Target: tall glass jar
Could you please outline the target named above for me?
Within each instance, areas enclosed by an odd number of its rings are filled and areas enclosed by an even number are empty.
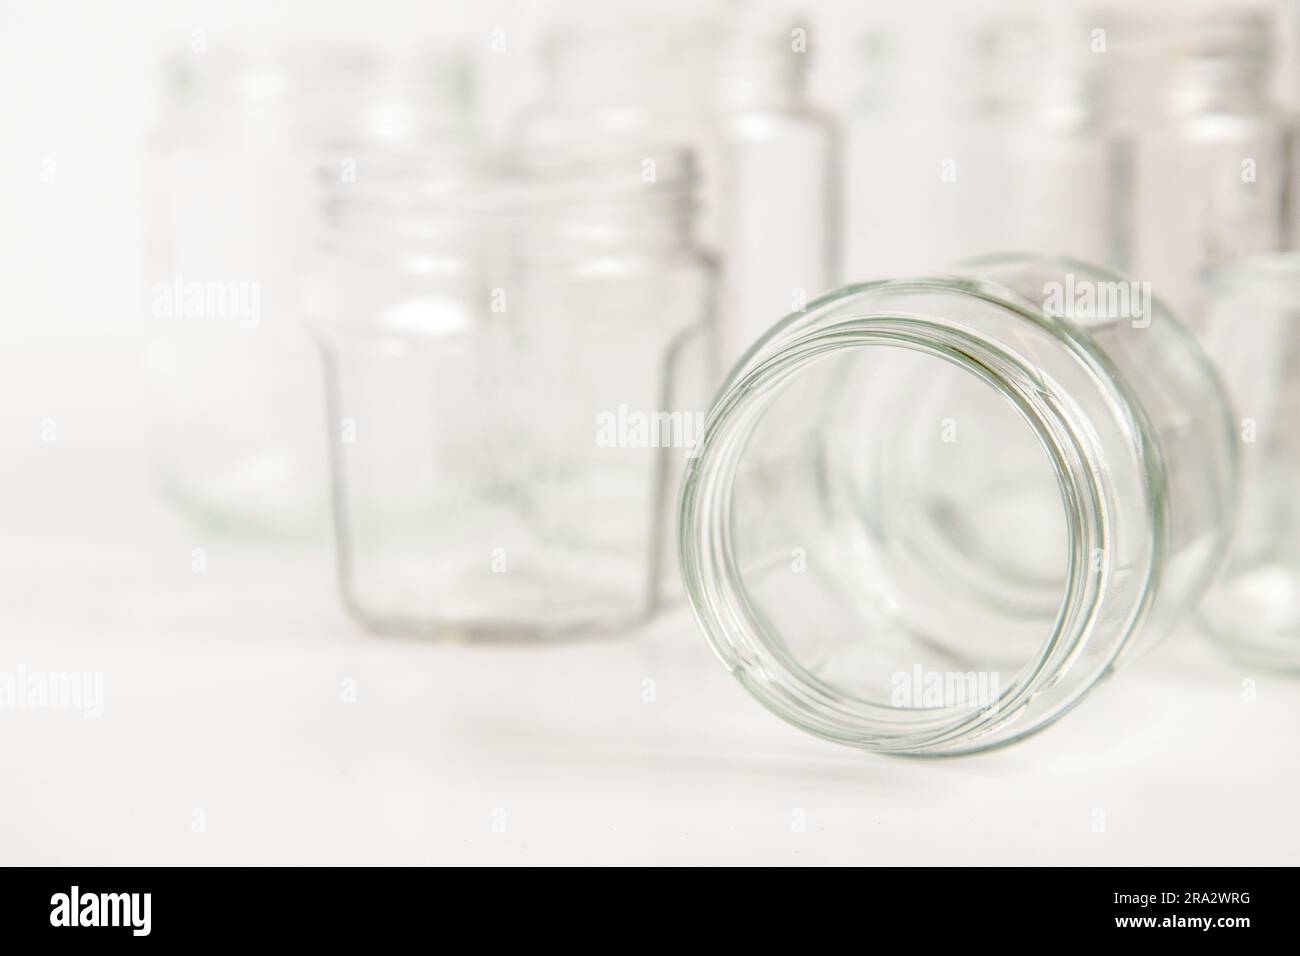
[[[849,276],[912,274],[941,262],[1015,247],[1075,256],[1111,265],[1119,258],[1125,151],[1107,129],[1098,73],[1104,61],[1091,53],[1089,32],[1075,19],[1049,9],[1036,17],[984,17],[945,26],[909,30],[897,26],[872,30],[862,43],[865,90],[850,121],[846,165],[847,214],[844,218],[844,240]]]
[[[1207,274],[1207,308],[1204,339],[1233,400],[1242,465],[1242,494],[1230,558],[1225,574],[1203,603],[1201,618],[1222,645],[1251,663],[1300,671],[1300,439],[1295,420],[1300,411],[1300,253],[1282,253],[1248,258],[1211,269]]]
[[[810,40],[806,28],[794,24],[776,33],[736,30],[724,38],[718,58],[718,132],[720,147],[718,167],[720,244],[724,267],[722,359],[729,365],[767,328],[773,316],[800,309],[830,287],[839,270],[839,138],[833,121],[810,102],[806,94]]]
[[[915,274],[935,262],[943,262],[961,256],[956,240],[959,219],[955,193],[941,180],[943,160],[952,153],[942,136],[947,125],[934,120],[944,110],[942,93],[948,86],[937,78],[943,61],[943,34],[918,36],[896,24],[873,27],[860,41],[863,86],[846,121],[844,167],[845,213],[842,217],[844,266],[848,276]]]
[[[1282,249],[1287,237],[1288,119],[1272,97],[1274,22],[1265,9],[1246,8],[1171,14],[1161,19],[1117,11],[1098,19],[1106,31],[1115,125],[1131,143],[1132,157],[1126,271],[1148,282],[1191,327],[1199,329],[1204,314],[1200,270],[1245,255]]]
[[[541,53],[542,84],[539,96],[514,117],[509,133],[512,143],[520,148],[564,149],[578,142],[601,145],[653,142],[704,152],[710,137],[709,120],[712,104],[710,61],[717,35],[711,22],[660,17],[629,21],[621,16],[614,20],[585,17],[556,24],[543,38]]]
[[[639,148],[645,143],[683,146],[695,152],[700,170],[698,231],[703,242],[719,252],[723,269],[720,340],[724,361],[731,362],[771,321],[829,288],[838,267],[838,144],[833,120],[812,105],[805,94],[810,42],[806,28],[794,25],[774,32],[747,21],[722,29],[707,21],[666,20],[643,23],[567,23],[549,33],[544,48],[544,85],[541,97],[517,116],[511,140],[521,151],[582,143],[595,148]]]
[[[724,663],[759,702],[810,733],[863,749],[906,754],[957,754],[1005,744],[1045,726],[1072,708],[1138,646],[1166,633],[1203,593],[1225,546],[1233,506],[1236,437],[1222,386],[1196,342],[1142,286],[1088,265],[1064,260],[1005,257],[968,262],[954,275],[870,282],[841,289],[778,324],[745,355],[721,389],[684,482],[679,515],[682,571],[696,617]]]
[[[366,48],[223,43],[212,39],[169,62],[163,115],[145,156],[147,286],[152,322],[149,356],[157,414],[153,447],[158,480],[166,496],[204,526],[239,533],[297,536],[323,530],[328,518],[325,452],[317,425],[322,398],[316,358],[303,323],[299,298],[311,247],[316,167],[327,154],[340,178],[354,173],[356,151],[368,143],[459,140],[470,135],[471,84],[468,60],[453,53],[392,60]]]
[[[373,157],[355,183],[333,185],[328,214],[319,338],[325,359],[340,585],[347,608],[371,629],[436,635],[528,639],[608,632],[643,620],[656,609],[671,538],[669,504],[682,463],[702,421],[708,383],[699,381],[711,334],[713,267],[691,238],[694,171],[685,153],[583,155],[537,151],[500,165],[476,155],[454,163],[421,153]]]

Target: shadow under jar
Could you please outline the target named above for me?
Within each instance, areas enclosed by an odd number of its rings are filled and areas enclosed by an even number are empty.
[[[1221,385],[1195,341],[1142,287],[1083,263],[1010,256],[971,261],[948,277],[885,280],[847,287],[776,324],[743,358],[719,393],[682,487],[679,522],[682,573],[697,619],[723,662],[760,702],[791,723],[821,737],[867,750],[904,754],[957,755],[1008,743],[1045,726],[1073,707],[1136,647],[1164,634],[1198,599],[1217,566],[1229,528],[1236,474],[1234,434]]]
[[[471,156],[452,162],[416,155],[361,158],[356,182],[331,187],[324,270],[330,297],[318,329],[327,384],[340,584],[346,607],[370,629],[454,637],[526,639],[610,632],[637,623],[656,609],[665,554],[670,553],[673,459],[689,435],[687,395],[702,396],[708,384],[686,386],[708,344],[712,269],[691,238],[693,170],[688,155],[659,155],[649,179],[640,154],[596,159],[531,154],[524,165]]]

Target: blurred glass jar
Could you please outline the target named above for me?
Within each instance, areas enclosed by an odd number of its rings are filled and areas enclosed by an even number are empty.
[[[774,317],[802,309],[808,301],[828,290],[839,275],[839,140],[834,121],[811,105],[805,90],[809,64],[807,28],[794,25],[777,33],[737,29],[724,38],[717,60],[717,109],[720,156],[717,171],[725,290],[722,305],[722,358],[729,366],[771,323]]]
[[[1300,253],[1256,256],[1209,270],[1207,277],[1207,312],[1204,340],[1226,385],[1236,411],[1242,466],[1242,493],[1230,558],[1224,576],[1203,602],[1201,619],[1225,647],[1252,663],[1293,670],[1300,669],[1300,433],[1296,427],[1300,408]]]
[[[932,120],[942,107],[937,92],[943,85],[934,77],[941,59],[939,38],[922,40],[895,25],[875,27],[861,38],[863,88],[846,121],[844,168],[845,214],[842,218],[845,273],[849,276],[916,274],[929,263],[947,261],[959,255],[954,241],[957,219],[953,192],[940,189],[940,161],[947,153],[939,138],[939,125]]]
[[[683,485],[679,532],[683,575],[698,621],[723,662],[757,700],[791,723],[830,740],[873,751],[940,755],[977,751],[1019,739],[1065,714],[1139,645],[1153,642],[1197,602],[1224,551],[1233,507],[1236,440],[1223,390],[1198,343],[1141,286],[1073,261],[1006,257],[971,261],[950,277],[884,280],[846,287],[775,326],[738,364],[717,398]]]
[[[849,125],[844,243],[850,275],[914,274],[937,263],[1014,247],[1076,256],[1111,265],[1118,259],[1117,212],[1123,200],[1123,148],[1104,126],[1097,62],[1090,58],[1088,32],[1053,10],[1037,18],[981,18],[935,34],[932,29],[877,28],[863,42],[866,91]]]
[[[319,435],[320,382],[317,361],[301,320],[300,284],[310,253],[316,196],[315,169],[327,154],[347,176],[357,149],[376,143],[459,140],[471,135],[471,71],[464,57],[443,54],[392,59],[361,48],[225,45],[201,46],[169,63],[163,115],[145,154],[146,254],[152,317],[148,360],[155,392],[154,463],[165,495],[207,526],[242,533],[299,536],[317,531],[328,515],[325,450]]]
[[[795,25],[774,33],[746,19],[723,30],[706,21],[666,20],[630,24],[621,18],[614,24],[581,21],[562,25],[548,34],[543,53],[545,81],[541,98],[516,117],[511,138],[520,150],[574,145],[634,147],[646,143],[683,146],[695,152],[701,170],[699,232],[703,242],[719,251],[723,268],[720,343],[725,362],[733,361],[772,321],[828,288],[837,270],[838,216],[836,133],[832,119],[812,107],[805,94],[809,42],[806,30]]]
[[[490,638],[540,638],[606,632],[638,622],[654,612],[671,548],[670,503],[682,462],[702,420],[710,382],[699,380],[710,347],[713,269],[692,238],[694,174],[688,154],[663,152],[650,167],[639,154],[607,157],[539,151],[520,156],[503,169],[472,155],[459,164],[422,154],[377,156],[355,183],[334,184],[328,215],[319,334],[326,370],[340,585],[347,608],[373,630]]]
[[[613,20],[586,17],[560,23],[546,33],[541,50],[542,85],[539,97],[515,116],[509,137],[518,148],[564,149],[582,143],[605,147],[651,142],[692,149],[700,158],[710,138],[710,65],[716,37],[714,28],[708,22],[662,18],[630,22],[621,15]]]
[[[1265,10],[1247,7],[1237,10],[1165,11],[1165,16],[1147,16],[1118,11],[1098,18],[1107,36],[1112,124],[1132,145],[1126,271],[1152,283],[1156,291],[1187,324],[1199,330],[1204,315],[1200,275],[1202,268],[1248,254],[1278,250],[1286,244],[1288,180],[1288,118],[1271,96],[1273,20]]]

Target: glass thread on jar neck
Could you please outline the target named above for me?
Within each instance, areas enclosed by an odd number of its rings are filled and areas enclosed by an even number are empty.
[[[168,93],[164,107],[174,118],[190,118],[195,121],[267,126],[272,132],[323,148],[387,147],[432,142],[473,142],[477,137],[475,111],[477,92],[473,64],[462,51],[451,48],[425,48],[389,52],[357,43],[248,40],[238,37],[202,52],[174,56],[165,63]]]
[[[410,151],[358,157],[358,182],[339,184],[332,168],[325,171],[327,242],[335,246],[381,250],[416,256],[431,250],[457,250],[471,236],[525,258],[569,258],[588,254],[668,251],[691,240],[696,208],[696,169],[691,151],[682,148],[646,149],[576,157],[566,151],[534,150],[507,155],[470,150],[449,159],[445,152]]]
[[[1090,36],[1079,20],[1069,16],[1061,20],[1050,18],[995,19],[978,22],[964,35],[969,37],[954,59],[955,71],[952,84],[966,108],[986,116],[1030,123],[1047,128],[1079,129],[1097,124],[1102,107],[1097,65],[1089,51]]]
[[[793,24],[786,30],[771,32],[737,30],[723,40],[717,66],[718,104],[722,111],[753,109],[786,109],[803,103],[809,66],[808,36],[805,28]]]
[[[1275,110],[1270,86],[1273,76],[1272,19],[1264,9],[1249,6],[1235,10],[1193,8],[1163,17],[1126,11],[1097,17],[1104,27],[1110,66],[1105,75],[1107,109],[1116,125],[1127,130],[1139,130],[1144,126],[1211,115],[1257,115]]]
[[[1243,11],[1223,14],[1193,22],[1173,43],[1170,56],[1172,74],[1166,105],[1172,115],[1183,116],[1201,113],[1259,113],[1271,109],[1270,85],[1273,62],[1269,32],[1270,20],[1259,11]]]

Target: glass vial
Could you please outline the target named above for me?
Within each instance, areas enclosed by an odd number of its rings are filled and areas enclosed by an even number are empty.
[[[654,612],[672,531],[668,508],[682,461],[702,422],[707,382],[693,384],[711,333],[713,268],[691,237],[693,170],[688,154],[662,154],[648,167],[640,153],[603,157],[533,151],[500,167],[481,157],[450,165],[428,154],[370,158],[355,183],[334,184],[328,208],[324,298],[318,330],[326,371],[340,586],[349,611],[370,629],[451,637],[530,639],[603,633],[637,623]]]
[[[1213,636],[1240,658],[1264,666],[1300,671],[1300,443],[1294,419],[1300,410],[1300,253],[1283,253],[1248,258],[1212,269],[1207,273],[1207,309],[1204,339],[1233,400],[1242,466],[1242,492],[1230,559],[1224,575],[1202,604],[1201,618]]]
[[[1232,512],[1238,443],[1223,389],[1196,341],[1142,286],[1092,266],[1064,260],[1005,257],[968,262],[951,276],[882,280],[843,288],[775,326],[736,366],[717,398],[683,484],[679,515],[682,573],[697,619],[720,658],[752,695],[784,719],[814,734],[861,749],[904,754],[958,754],[1005,744],[1040,729],[1071,709],[1138,646],[1162,635],[1198,601],[1224,550]]]

